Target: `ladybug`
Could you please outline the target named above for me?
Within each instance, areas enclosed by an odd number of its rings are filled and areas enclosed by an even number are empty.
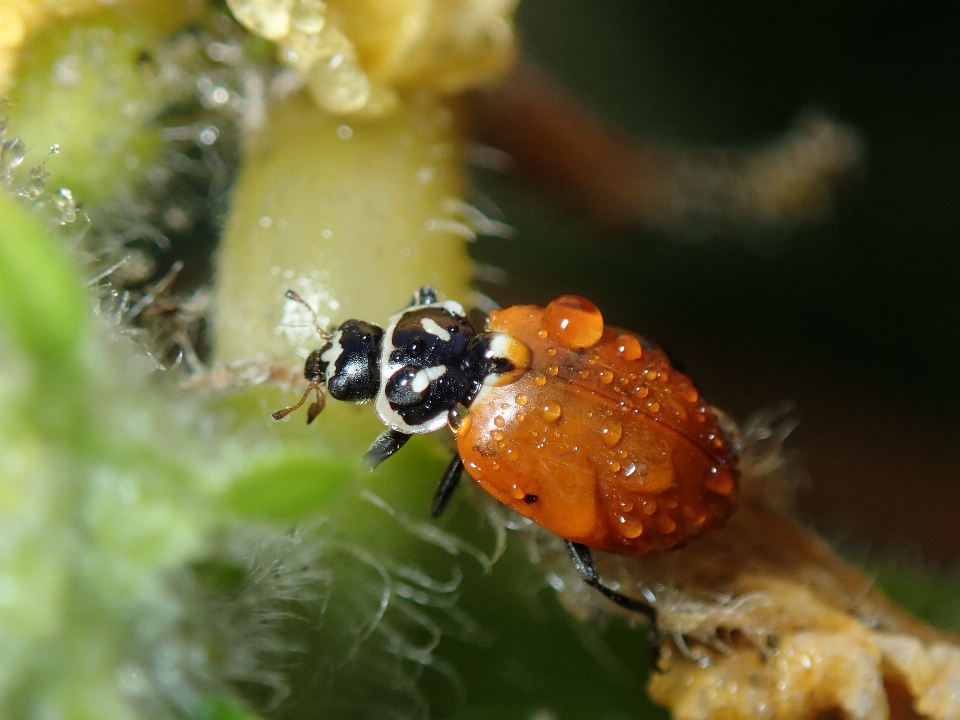
[[[439,300],[433,287],[422,287],[407,307],[391,317],[386,330],[361,320],[348,320],[329,334],[317,328],[327,342],[307,357],[304,374],[310,385],[297,405],[272,413],[279,420],[302,405],[313,391],[317,398],[308,411],[308,423],[324,408],[323,386],[333,399],[375,403],[376,413],[387,427],[363,456],[372,469],[399,450],[411,436],[450,426],[456,437],[457,452],[440,481],[432,505],[432,515],[441,515],[465,470],[487,492],[522,515],[562,537],[583,580],[620,605],[647,616],[655,653],[657,648],[656,610],[649,602],[628,597],[600,581],[590,549],[637,556],[683,546],[717,528],[732,513],[737,499],[739,472],[736,448],[723,432],[719,416],[703,399],[688,376],[674,368],[662,350],[641,335],[605,326],[599,309],[589,300],[572,294],[559,297],[544,308],[525,304],[491,312],[484,332],[476,332],[458,302]],[[287,297],[308,305],[291,290]]]

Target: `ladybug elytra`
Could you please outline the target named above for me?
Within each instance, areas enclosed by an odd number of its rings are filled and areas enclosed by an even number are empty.
[[[376,412],[387,427],[364,455],[372,469],[401,448],[410,437],[449,426],[456,436],[457,452],[440,482],[431,507],[434,517],[442,512],[465,470],[481,487],[503,503],[564,539],[582,579],[618,604],[648,616],[656,643],[656,610],[650,603],[623,595],[600,581],[589,549],[637,556],[683,546],[718,527],[734,510],[738,487],[738,458],[713,409],[704,401],[689,378],[674,368],[660,348],[639,335],[605,326],[599,309],[587,299],[567,294],[545,307],[517,306],[491,312],[484,332],[476,332],[458,303],[440,300],[431,286],[418,290],[409,306],[391,317],[386,329],[351,319],[324,336],[326,343],[307,357],[305,375],[310,384],[299,403],[272,414],[278,420],[302,405],[313,391],[317,398],[308,411],[308,423],[323,409],[322,386],[335,400],[375,401]],[[292,290],[287,297],[303,302]]]

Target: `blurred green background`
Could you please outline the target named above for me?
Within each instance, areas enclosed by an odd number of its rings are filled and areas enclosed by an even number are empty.
[[[785,234],[686,242],[640,232],[606,233],[557,207],[538,192],[507,177],[481,174],[478,186],[500,206],[518,234],[510,241],[486,239],[474,245],[474,257],[509,272],[504,285],[484,287],[501,303],[544,302],[561,293],[576,292],[595,299],[608,321],[650,334],[680,360],[712,401],[741,420],[754,411],[792,399],[802,422],[788,444],[807,473],[798,498],[801,515],[846,547],[954,564],[960,539],[960,420],[955,410],[960,396],[960,202],[960,41],[957,8],[949,5],[904,8],[882,3],[799,3],[522,0],[518,17],[526,51],[596,112],[644,140],[695,145],[750,145],[778,136],[804,108],[822,111],[860,131],[867,151],[863,175],[842,197],[834,221]]]

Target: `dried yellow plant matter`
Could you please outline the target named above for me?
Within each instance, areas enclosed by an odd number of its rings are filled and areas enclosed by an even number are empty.
[[[398,104],[398,93],[408,88],[429,89],[446,94],[460,92],[496,78],[510,65],[515,53],[512,15],[517,0],[294,0],[227,0],[236,19],[254,33],[278,43],[280,62],[301,73],[313,99],[324,109],[335,114],[363,113],[373,115],[388,113]]]

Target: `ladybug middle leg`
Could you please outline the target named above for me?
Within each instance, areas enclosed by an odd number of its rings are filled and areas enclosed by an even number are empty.
[[[658,625],[658,614],[656,608],[648,602],[628,597],[603,584],[600,578],[589,548],[585,545],[567,540],[566,544],[578,572],[585,583],[601,592],[604,596],[616,603],[632,611],[637,612],[647,617],[649,624],[649,639],[652,664],[657,671],[662,671],[659,665],[660,653],[660,637]]]
[[[436,518],[442,514],[456,489],[461,479],[464,468],[463,462],[458,453],[452,460],[445,471],[439,483],[431,504],[431,515]]]

